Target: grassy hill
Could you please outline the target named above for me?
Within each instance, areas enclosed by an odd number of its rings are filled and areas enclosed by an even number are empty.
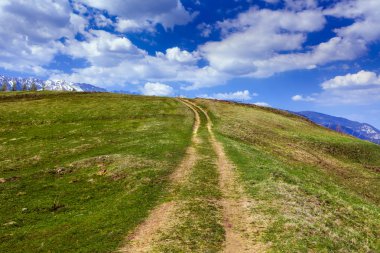
[[[198,102],[210,111],[219,137],[223,143],[228,154],[236,165],[241,180],[250,196],[256,201],[251,210],[257,218],[253,225],[260,228],[259,238],[270,245],[273,251],[291,252],[313,250],[317,252],[325,251],[364,252],[380,250],[379,238],[380,218],[380,174],[380,147],[372,143],[363,141],[325,129],[299,117],[276,110],[214,101],[202,100]]]
[[[190,140],[192,121],[192,113],[173,99],[126,96],[107,94],[55,93],[15,95],[0,98],[0,177],[5,178],[7,182],[0,184],[1,199],[0,212],[0,252],[45,252],[49,251],[70,252],[106,252],[118,247],[124,236],[146,217],[147,213],[159,200],[165,190],[169,175],[181,159]]]
[[[0,252],[110,252],[118,250],[122,252],[154,251],[159,252],[213,252],[233,250],[243,252],[318,252],[331,251],[354,252],[375,252],[380,250],[380,146],[331,131],[296,116],[272,109],[201,99],[191,100],[95,93],[17,93],[0,94]]]

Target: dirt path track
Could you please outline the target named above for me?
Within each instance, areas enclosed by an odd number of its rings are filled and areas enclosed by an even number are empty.
[[[217,165],[220,176],[219,179],[219,183],[223,196],[221,203],[223,210],[223,215],[224,219],[223,224],[226,235],[225,243],[223,252],[231,253],[240,252],[238,253],[251,252],[264,252],[266,247],[256,242],[254,236],[257,232],[252,228],[253,218],[250,214],[249,208],[252,202],[246,195],[238,181],[237,176],[232,163],[225,154],[223,146],[216,138],[212,128],[213,124],[207,112],[195,103],[187,102],[202,112],[207,117],[207,128],[210,135],[210,139],[217,157]]]
[[[252,227],[253,218],[250,214],[249,208],[252,202],[249,198],[247,198],[244,191],[238,182],[237,176],[234,167],[225,154],[222,144],[217,140],[213,131],[212,122],[207,112],[203,108],[188,100],[178,99],[193,111],[195,119],[193,127],[192,141],[187,150],[186,155],[179,166],[170,177],[171,181],[172,187],[180,186],[186,178],[199,158],[195,146],[201,144],[197,134],[201,124],[200,112],[207,118],[207,128],[209,135],[210,142],[217,157],[216,162],[219,174],[219,186],[223,196],[220,202],[223,214],[223,225],[225,232],[225,242],[223,246],[223,252],[233,253],[256,252],[261,252],[265,251],[265,247],[255,242],[255,231]],[[150,214],[148,218],[137,228],[133,234],[128,237],[124,246],[118,252],[150,252],[157,241],[159,236],[159,232],[164,230],[169,226],[174,214],[176,210],[176,204],[174,199],[173,201],[164,203],[155,208]]]
[[[134,233],[127,237],[125,244],[117,252],[131,253],[146,252],[151,251],[152,247],[159,236],[159,232],[164,230],[169,224],[176,209],[176,204],[174,200],[170,202],[166,202],[156,207],[142,224],[138,226]],[[198,136],[198,132],[200,125],[200,117],[198,111],[182,100],[179,100],[189,107],[193,111],[195,120],[194,121],[191,145],[187,149],[185,157],[170,177],[172,189],[183,182],[197,161],[197,156],[195,148],[195,145],[200,142]]]

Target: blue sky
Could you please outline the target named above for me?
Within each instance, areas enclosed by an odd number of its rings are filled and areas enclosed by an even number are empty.
[[[221,99],[228,99],[296,111],[312,110],[368,123],[380,128],[380,24],[380,0],[232,0],[228,1],[200,0],[32,0],[1,0],[0,6],[0,74],[14,76],[33,76],[45,79],[63,79],[74,82],[85,82],[112,90],[125,90],[150,95],[184,96],[193,97],[198,96]]]

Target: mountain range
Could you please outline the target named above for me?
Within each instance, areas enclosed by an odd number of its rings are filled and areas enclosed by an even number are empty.
[[[304,111],[302,112],[297,112],[296,114],[307,118],[315,123],[333,130],[354,136],[361,139],[370,141],[377,144],[380,144],[380,130],[377,129],[369,124],[353,121],[343,118],[310,111]]]
[[[62,91],[68,91],[89,92],[106,92],[106,90],[95,86],[90,84],[69,82],[65,80],[43,80],[31,77],[25,78],[17,77],[19,78],[12,77],[8,77],[0,75],[0,90],[6,84],[6,90],[10,91],[14,87],[16,91],[27,90],[31,90],[34,83],[36,90]]]

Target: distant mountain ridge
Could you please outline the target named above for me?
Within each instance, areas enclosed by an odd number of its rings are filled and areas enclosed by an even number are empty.
[[[380,145],[380,130],[377,129],[369,124],[353,121],[340,117],[336,117],[329,115],[316,112],[308,111],[301,112],[296,112],[296,114],[305,117],[310,120],[318,124],[333,130],[351,135],[360,139],[367,140]]]
[[[30,91],[34,83],[37,90],[60,91],[67,91],[90,92],[106,92],[106,90],[95,86],[90,84],[69,82],[65,80],[43,80],[35,78],[22,78],[8,77],[0,75],[0,90],[5,83],[8,91],[12,90],[12,89],[15,84],[16,91],[20,91],[25,88]]]

